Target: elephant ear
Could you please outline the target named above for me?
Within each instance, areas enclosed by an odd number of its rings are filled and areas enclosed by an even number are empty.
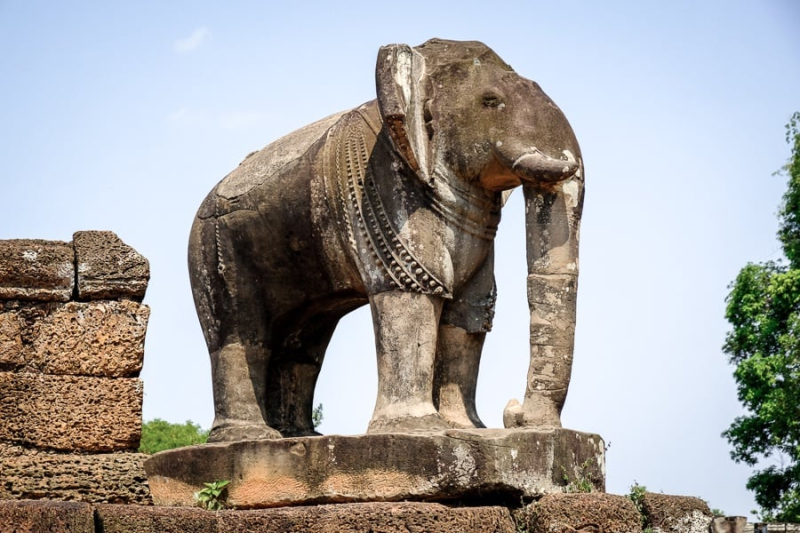
[[[378,55],[376,71],[377,98],[381,115],[396,149],[413,171],[426,181],[430,180],[430,142],[425,124],[424,108],[425,102],[425,61],[422,55],[408,45],[397,44],[381,47]]]

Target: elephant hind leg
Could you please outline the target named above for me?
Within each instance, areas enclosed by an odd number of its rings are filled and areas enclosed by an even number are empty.
[[[266,424],[263,409],[264,374],[268,360],[262,343],[252,344],[231,339],[218,350],[211,353],[215,411],[215,417],[209,437],[209,442],[223,442],[250,439],[264,439],[281,438],[280,433]]]
[[[209,438],[210,442],[281,437],[277,431],[267,426],[264,410],[264,383],[269,359],[267,323],[267,312],[252,289],[253,277],[242,261],[237,261],[236,254],[229,240],[216,239],[218,234],[229,230],[236,220],[228,217],[195,219],[190,236],[189,257],[190,279],[199,319],[204,332],[211,360],[215,418]]]
[[[272,337],[283,345],[274,347],[267,379],[267,411],[266,415],[270,426],[275,428],[285,437],[320,435],[315,429],[312,420],[314,392],[326,350],[340,317],[336,315],[310,317],[303,325],[282,328],[274,331]]]

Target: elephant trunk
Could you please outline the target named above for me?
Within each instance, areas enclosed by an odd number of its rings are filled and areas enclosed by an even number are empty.
[[[566,398],[573,358],[578,272],[578,248],[579,228],[583,202],[584,184],[581,165],[578,159],[577,168],[569,179],[556,183],[523,183],[526,208],[527,255],[528,268],[527,287],[530,312],[530,363],[524,401],[521,406],[517,400],[511,400],[504,411],[504,427],[561,427],[560,414]]]

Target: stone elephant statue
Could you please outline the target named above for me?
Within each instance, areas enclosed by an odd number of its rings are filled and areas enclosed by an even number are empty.
[[[374,322],[378,367],[378,396],[368,432],[432,431],[450,428],[483,427],[475,409],[475,389],[482,346],[494,313],[493,241],[499,222],[504,192],[523,184],[526,199],[531,320],[531,367],[524,404],[510,403],[504,416],[506,426],[558,426],[571,368],[577,274],[577,234],[584,192],[580,148],[564,115],[536,83],[520,76],[483,43],[433,39],[417,47],[390,45],[379,49],[376,73],[377,99],[321,120],[284,137],[250,155],[212,190],[200,207],[190,233],[189,262],[192,291],[212,362],[215,415],[210,442],[316,434],[312,424],[313,393],[327,345],[341,316],[369,302]]]

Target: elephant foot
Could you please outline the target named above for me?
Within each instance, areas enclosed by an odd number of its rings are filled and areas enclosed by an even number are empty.
[[[451,427],[438,413],[419,416],[402,416],[397,418],[372,420],[369,425],[367,432],[368,434],[391,433],[430,433],[439,432],[451,429]]]
[[[449,427],[453,429],[467,429],[484,428],[486,427],[477,415],[478,414],[469,414],[463,411],[445,411],[440,409],[439,412],[442,418]]]
[[[539,397],[537,398],[526,398],[524,405],[520,404],[518,400],[514,399],[510,400],[504,409],[503,416],[504,428],[530,427],[535,428],[558,428],[562,427],[560,417],[560,407],[550,399],[545,397]]]
[[[213,427],[209,434],[208,443],[221,442],[232,442],[246,440],[279,439],[283,437],[280,432],[263,424],[259,425],[230,425]]]

